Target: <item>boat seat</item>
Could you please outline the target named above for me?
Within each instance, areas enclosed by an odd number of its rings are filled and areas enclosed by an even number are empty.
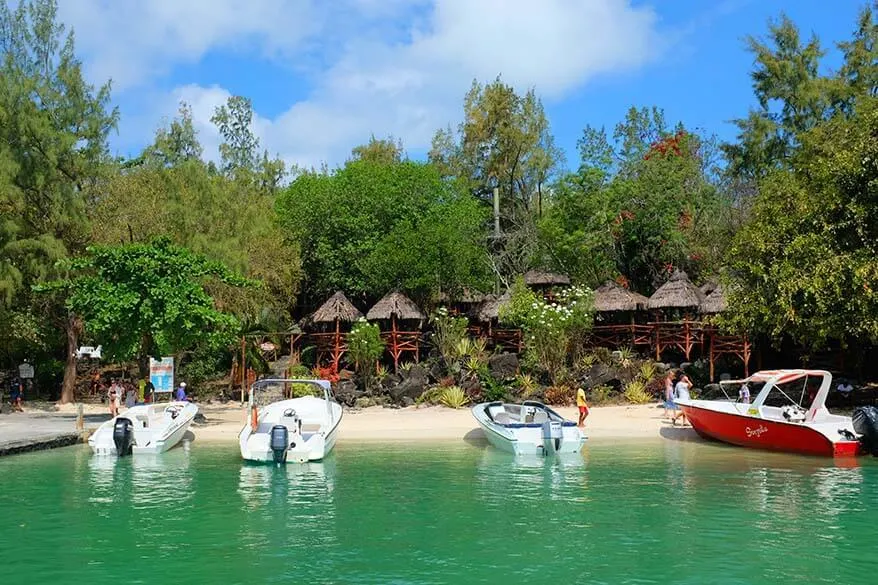
[[[544,411],[538,411],[533,418],[533,423],[541,424],[547,422],[549,419],[548,414]]]
[[[510,416],[505,412],[501,412],[493,416],[493,420],[498,424],[504,425],[513,422]]]

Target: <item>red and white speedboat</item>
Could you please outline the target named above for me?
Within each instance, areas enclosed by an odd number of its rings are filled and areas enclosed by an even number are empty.
[[[740,446],[821,456],[854,456],[865,452],[854,430],[851,417],[831,414],[824,405],[831,387],[832,377],[829,372],[821,370],[797,370],[760,371],[744,380],[721,382],[721,387],[731,389],[736,396],[745,383],[754,398],[750,403],[728,398],[724,400],[680,400],[676,401],[698,434],[705,437]]]

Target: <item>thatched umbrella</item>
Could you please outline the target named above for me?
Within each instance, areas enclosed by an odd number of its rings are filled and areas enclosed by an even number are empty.
[[[706,297],[712,293],[718,286],[717,282],[711,280],[706,282],[699,287],[699,289],[704,296]]]
[[[680,270],[675,270],[670,279],[657,290],[648,300],[647,308],[651,310],[662,309],[699,309],[705,297],[698,288],[692,284],[685,272]]]
[[[558,285],[570,285],[570,279],[568,275],[535,269],[527,271],[524,275],[524,281],[527,286],[540,287],[546,287]]]
[[[595,290],[594,299],[594,307],[597,312],[634,312],[640,310],[645,309],[648,303],[649,299],[643,295],[637,293],[624,288],[612,281],[609,281],[604,284]]]
[[[717,285],[711,293],[705,298],[700,307],[702,313],[707,314],[717,314],[725,311],[728,306],[723,287],[721,285]]]
[[[397,292],[390,292],[367,311],[366,319],[371,320],[391,320],[390,338],[391,344],[390,350],[394,360],[394,367],[398,370],[398,362],[402,351],[409,351],[408,347],[400,346],[400,333],[397,329],[397,320],[410,321],[419,321],[419,328],[421,321],[425,320],[426,316],[420,308],[410,299],[401,293]],[[415,355],[417,360],[418,345],[415,341]]]
[[[510,291],[508,290],[498,297],[492,294],[486,295],[480,304],[476,308],[474,313],[477,320],[484,323],[490,323],[494,320],[499,318],[500,309],[510,301],[511,297]]]
[[[341,291],[337,291],[314,312],[307,321],[311,324],[317,324],[334,323],[335,327],[332,352],[333,364],[337,371],[342,352],[342,343],[341,322],[350,323],[362,317],[362,313],[353,305]]]

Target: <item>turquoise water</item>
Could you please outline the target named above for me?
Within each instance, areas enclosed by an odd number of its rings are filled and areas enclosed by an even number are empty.
[[[519,461],[486,447],[461,444],[370,446],[342,443],[325,463],[279,468],[241,464],[235,445],[193,444],[154,458],[94,458],[84,446],[0,459],[0,542],[4,549],[1,584],[243,583],[352,583],[357,584],[514,583],[872,583],[878,520],[878,462],[863,459],[854,467],[835,467],[831,461],[760,453],[715,445],[659,440],[651,442],[588,446],[581,458]]]

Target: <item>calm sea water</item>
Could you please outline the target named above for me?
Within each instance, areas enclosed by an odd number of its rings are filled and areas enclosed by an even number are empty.
[[[452,583],[730,583],[875,583],[875,548],[878,541],[878,461],[864,460],[851,467],[835,467],[831,461],[774,455],[712,445],[665,441],[588,446],[581,458],[517,461],[488,447],[459,444],[371,446],[341,444],[325,463],[281,468],[243,465],[234,446],[194,444],[153,458],[94,458],[85,446],[0,459],[0,545],[4,550],[0,584],[338,583],[401,584]]]

